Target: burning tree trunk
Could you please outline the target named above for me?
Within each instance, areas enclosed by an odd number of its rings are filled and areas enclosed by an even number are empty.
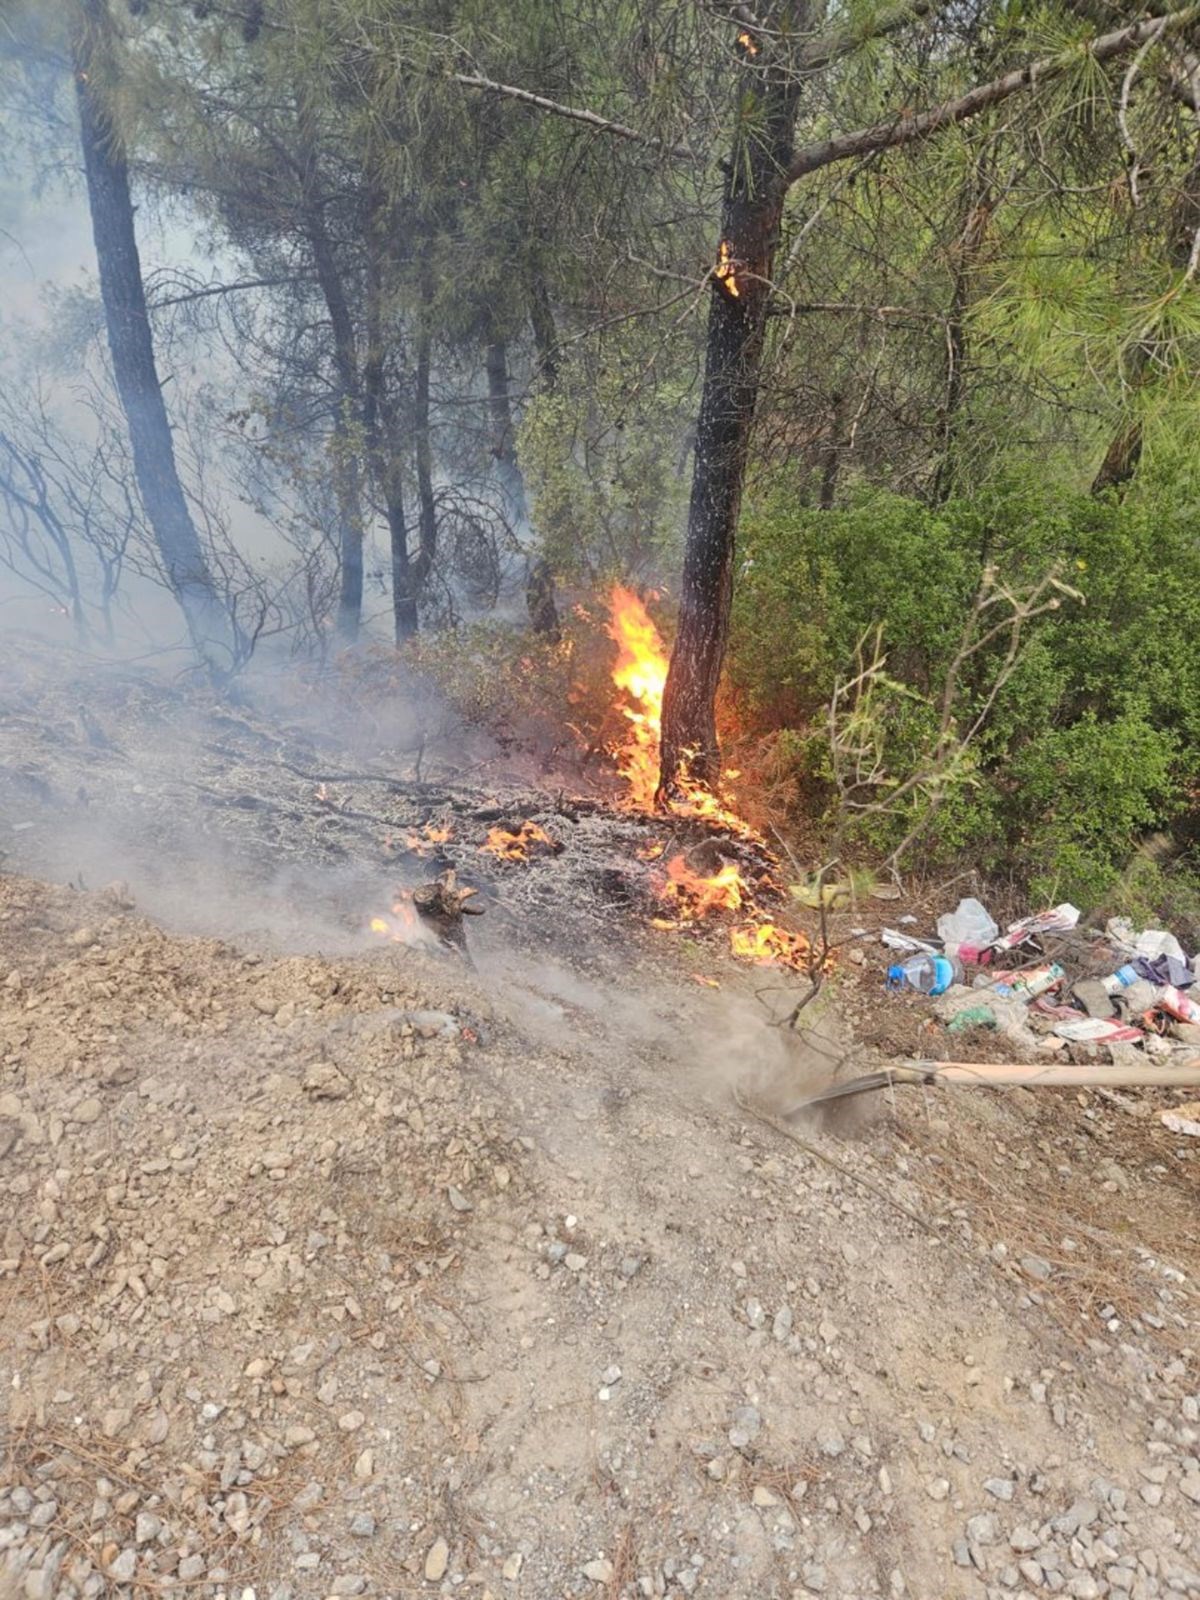
[[[155,539],[167,584],[182,609],[194,648],[213,673],[224,674],[235,664],[232,621],[218,595],[179,479],[171,428],[158,375],[136,236],[127,162],[120,134],[98,96],[112,27],[106,0],[83,0],[81,13],[72,31],[71,48],[87,190],[113,374],[128,429],[138,490]]]
[[[705,368],[697,433],[677,636],[664,692],[659,795],[669,794],[685,761],[693,776],[710,783],[716,776],[719,756],[715,724],[715,700],[728,634],[732,593],[734,545],[749,444],[759,392],[770,290],[784,198],[787,191],[800,82],[787,61],[764,60],[765,50],[748,32],[741,37],[745,59],[738,86],[738,126],[728,166],[718,256],[712,276]],[[788,28],[801,31],[807,6],[802,3],[788,6]]]

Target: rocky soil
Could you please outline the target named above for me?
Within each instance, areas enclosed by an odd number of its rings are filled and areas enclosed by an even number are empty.
[[[257,741],[233,718],[217,750],[139,681],[143,765],[133,764],[134,724],[50,718],[51,700],[20,684],[0,731],[0,1170],[0,1595],[5,1599],[321,1600],[329,1596],[590,1600],[688,1595],[722,1600],[1023,1600],[1200,1596],[1200,1141],[1168,1131],[1156,1113],[1175,1093],[904,1091],[859,1103],[853,1119],[786,1132],[751,1109],[798,1095],[814,1051],[767,1022],[755,975],[598,900],[577,911],[574,891],[631,843],[582,819],[561,856],[493,872],[474,969],[438,950],[379,943],[314,906],[351,893],[360,930],[392,873],[379,842],[405,797],[330,785],[309,840],[315,758],[266,745],[270,771],[236,766]],[[807,1016],[842,1051],[848,1016],[864,1034],[886,1027],[879,973],[845,962]],[[122,866],[133,888],[82,889],[72,853],[85,848],[89,884],[118,839],[146,847]],[[126,810],[97,822],[104,798],[120,791]]]

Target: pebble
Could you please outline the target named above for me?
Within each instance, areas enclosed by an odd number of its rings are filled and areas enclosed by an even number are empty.
[[[985,1491],[997,1499],[1006,1502],[1012,1502],[1014,1491],[1014,1485],[1011,1479],[1003,1478],[990,1478],[985,1481],[983,1486]]]
[[[1039,1281],[1047,1281],[1052,1275],[1053,1269],[1051,1263],[1036,1255],[1029,1255],[1021,1258],[1020,1265],[1027,1276]]]
[[[761,1429],[761,1417],[757,1407],[750,1405],[744,1405],[734,1408],[732,1424],[728,1436],[730,1445],[737,1450],[745,1449],[758,1435]]]
[[[581,1272],[587,1263],[587,1257],[577,1252],[570,1252],[565,1255],[564,1262],[565,1266],[572,1272]]]
[[[926,1491],[929,1497],[936,1501],[943,1501],[948,1498],[951,1486],[947,1479],[939,1477],[928,1480],[926,1484]]]
[[[445,1574],[449,1560],[449,1547],[445,1538],[439,1537],[429,1549],[425,1558],[424,1575],[427,1581],[439,1582]]]
[[[359,1512],[352,1520],[350,1526],[350,1532],[352,1536],[363,1538],[370,1538],[374,1536],[376,1531],[376,1519],[370,1512]]]
[[[1200,1473],[1190,1473],[1183,1478],[1179,1485],[1180,1491],[1186,1498],[1195,1503],[1200,1504]]]
[[[134,1549],[127,1547],[109,1564],[107,1571],[110,1578],[117,1583],[127,1583],[131,1581],[135,1574],[137,1566],[137,1557]]]
[[[606,1584],[611,1581],[613,1574],[613,1564],[606,1558],[599,1558],[585,1564],[582,1570],[584,1577],[597,1584]]]
[[[96,1122],[102,1114],[103,1108],[101,1101],[95,1098],[86,1098],[77,1105],[71,1114],[71,1119],[80,1124],[89,1125]]]
[[[364,1424],[366,1420],[364,1413],[358,1410],[349,1410],[341,1415],[338,1419],[338,1426],[343,1432],[352,1433],[358,1431]]]
[[[831,1459],[835,1459],[844,1453],[846,1446],[843,1436],[835,1429],[828,1429],[817,1433],[816,1442],[822,1454]]]
[[[521,1552],[513,1552],[505,1561],[502,1568],[502,1577],[509,1582],[515,1582],[519,1576],[524,1558]]]
[[[135,1526],[135,1539],[138,1544],[145,1544],[157,1539],[162,1530],[163,1524],[161,1518],[151,1513],[142,1511],[138,1513]]]

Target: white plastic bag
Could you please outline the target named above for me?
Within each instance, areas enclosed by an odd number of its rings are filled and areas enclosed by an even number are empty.
[[[976,898],[962,898],[954,912],[941,915],[937,923],[937,932],[949,954],[954,954],[960,945],[967,945],[982,950],[990,946],[999,935],[999,928],[982,904]]]

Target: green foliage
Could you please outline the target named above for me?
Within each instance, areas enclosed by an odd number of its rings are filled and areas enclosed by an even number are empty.
[[[833,801],[826,708],[835,682],[853,676],[857,643],[878,625],[887,669],[872,711],[889,782],[902,785],[929,749],[948,670],[958,652],[985,564],[1013,584],[1035,581],[1053,563],[1085,598],[1029,622],[1019,658],[966,758],[947,783],[943,804],[922,842],[932,858],[948,861],[965,850],[982,870],[1017,875],[1040,897],[1072,897],[1091,904],[1106,895],[1140,837],[1180,815],[1200,773],[1200,553],[1190,498],[1179,483],[1159,480],[1118,503],[1026,482],[933,509],[890,494],[864,495],[843,511],[801,509],[782,487],[747,508],[745,553],[730,661],[731,685],[743,722],[760,731],[788,728],[798,754],[796,779],[808,803]],[[953,726],[959,737],[978,714],[1002,664],[1004,639],[973,658],[964,674]],[[902,838],[916,812],[903,808],[856,830],[860,842],[886,849]]]

